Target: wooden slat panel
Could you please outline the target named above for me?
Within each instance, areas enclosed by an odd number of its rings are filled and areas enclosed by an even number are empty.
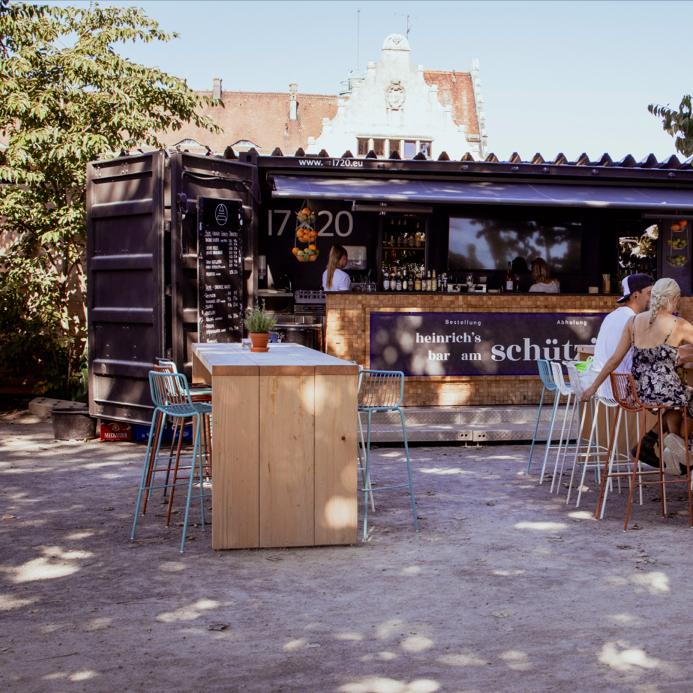
[[[259,409],[259,378],[215,376],[212,378],[213,400],[213,503],[212,545],[214,549],[235,548],[253,548],[259,546],[259,448],[258,443],[260,432]]]
[[[260,546],[265,547],[314,545],[314,378],[301,376],[266,376],[260,375]]]
[[[315,544],[350,544],[357,542],[357,474],[356,445],[357,377],[355,373],[351,375],[317,375],[315,379]]]

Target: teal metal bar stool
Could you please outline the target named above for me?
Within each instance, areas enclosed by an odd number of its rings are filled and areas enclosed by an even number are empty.
[[[536,443],[541,415],[542,410],[546,393],[551,392],[555,393],[557,388],[553,378],[550,362],[545,359],[537,359],[538,372],[542,383],[542,389],[537,412],[537,416],[528,459],[527,472],[530,471],[534,450]],[[552,419],[552,429],[553,427],[553,417]]]
[[[149,371],[149,380],[151,396],[154,406],[147,448],[138,491],[130,539],[134,541],[143,500],[146,494],[150,494],[154,487],[152,480],[152,469],[155,468],[167,419],[171,419],[174,424],[181,424],[187,419],[192,419],[194,428],[193,445],[189,476],[187,480],[187,492],[180,550],[183,554],[185,544],[194,484],[196,477],[200,488],[200,505],[201,525],[204,530],[204,482],[202,440],[203,419],[211,413],[211,404],[202,402],[193,402],[185,375],[177,373]],[[177,482],[175,478],[173,484],[165,484],[171,489]]]
[[[362,537],[365,542],[368,535],[369,496],[372,503],[372,495],[374,491],[389,490],[400,488],[408,488],[412,515],[415,530],[418,531],[417,511],[412,479],[411,465],[406,424],[403,409],[404,381],[404,372],[398,371],[360,369],[358,385],[358,416],[361,444],[364,440],[362,414],[367,418],[364,455],[365,461],[362,487],[364,512]],[[400,418],[407,470],[407,483],[373,487],[371,480],[371,438],[373,413],[397,412]]]

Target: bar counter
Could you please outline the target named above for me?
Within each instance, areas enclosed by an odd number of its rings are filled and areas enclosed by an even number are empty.
[[[384,292],[370,293],[337,292],[326,294],[326,351],[336,357],[353,360],[364,366],[370,366],[371,342],[371,314],[393,312],[400,313],[469,313],[482,314],[517,313],[526,314],[530,330],[532,315],[561,313],[594,314],[596,319],[617,307],[617,295],[513,293],[486,294],[415,292]],[[536,375],[485,375],[408,375],[405,380],[405,405],[410,406],[510,405],[538,403],[542,385]],[[693,297],[681,300],[681,314],[688,320],[693,319]]]
[[[296,344],[271,344],[268,353],[253,353],[237,344],[194,344],[193,349],[193,381],[206,383],[212,386],[213,430],[212,546],[217,549],[353,544],[357,541],[356,445],[357,365]]]

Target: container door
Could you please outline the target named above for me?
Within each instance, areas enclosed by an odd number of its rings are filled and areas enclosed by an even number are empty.
[[[87,175],[87,285],[89,332],[89,406],[91,415],[107,419],[148,423],[151,419],[152,406],[148,387],[148,373],[157,357],[165,355],[164,334],[165,288],[164,281],[164,152],[151,153],[89,164]]]
[[[199,210],[210,208],[212,217],[219,203],[228,202],[229,220],[234,222],[240,214],[238,243],[243,255],[238,282],[242,283],[241,293],[246,304],[253,302],[257,285],[257,277],[253,269],[256,265],[257,249],[257,227],[258,183],[256,166],[235,161],[176,152],[171,156],[171,242],[172,252],[171,273],[172,347],[171,356],[181,370],[190,375],[192,360],[192,343],[206,341],[224,341],[226,337],[199,334],[200,300],[206,301],[198,280],[199,262],[206,254],[200,244],[201,224],[204,220],[199,217]],[[238,327],[226,333],[232,339],[239,337]],[[205,203],[205,198],[212,201]]]

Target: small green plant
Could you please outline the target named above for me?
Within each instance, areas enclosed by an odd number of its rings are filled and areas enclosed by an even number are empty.
[[[245,322],[245,326],[249,333],[260,333],[269,332],[276,325],[276,319],[274,315],[261,309],[256,309],[254,310],[249,310]]]

